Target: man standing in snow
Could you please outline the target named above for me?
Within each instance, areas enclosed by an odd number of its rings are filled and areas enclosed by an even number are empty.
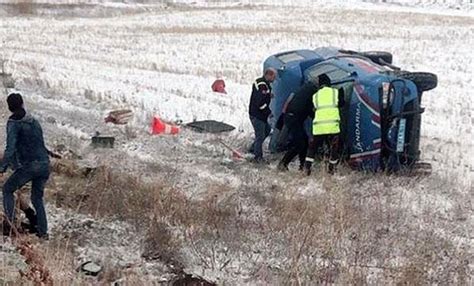
[[[312,104],[312,97],[317,90],[317,85],[311,82],[308,82],[300,88],[292,97],[289,101],[285,110],[284,123],[287,126],[289,135],[291,137],[292,143],[290,148],[281,160],[278,166],[278,171],[287,171],[289,163],[299,154],[300,165],[298,169],[303,170],[308,144],[308,137],[304,125],[305,120],[312,115],[313,111]]]
[[[6,147],[3,159],[0,165],[0,176],[10,167],[14,168],[14,173],[8,178],[3,187],[3,204],[6,217],[3,226],[3,230],[4,234],[9,234],[14,220],[14,192],[30,181],[32,182],[31,193],[31,200],[36,212],[37,222],[37,236],[43,239],[48,239],[47,219],[44,207],[43,198],[44,187],[50,175],[48,151],[45,146],[44,142],[42,129],[38,121],[26,112],[23,106],[23,99],[19,93],[13,93],[8,96],[7,101],[8,107],[12,114],[7,123],[7,136]]]
[[[318,78],[320,88],[313,96],[312,98],[314,110],[314,116],[312,129],[313,137],[309,145],[304,167],[306,175],[310,175],[311,171],[311,166],[314,161],[315,156],[318,149],[326,143],[329,148],[330,155],[328,167],[328,173],[333,174],[338,163],[340,154],[340,113],[339,109],[344,105],[344,100],[343,89],[332,88],[330,79],[326,74],[322,74]]]
[[[269,68],[265,70],[264,75],[256,80],[253,85],[249,108],[250,119],[255,133],[255,140],[250,151],[255,155],[254,160],[259,163],[263,161],[263,154],[262,147],[264,140],[270,135],[271,128],[268,122],[268,118],[272,112],[269,107],[272,95],[271,83],[274,81],[277,71],[273,68]]]

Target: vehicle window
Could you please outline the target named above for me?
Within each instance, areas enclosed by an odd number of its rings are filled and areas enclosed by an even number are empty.
[[[381,72],[385,70],[383,67],[376,64],[369,60],[359,58],[351,57],[347,57],[346,59],[360,68],[370,73],[376,73]]]
[[[322,65],[310,70],[308,74],[309,78],[309,80],[315,80],[319,75],[323,74],[327,74],[328,76],[331,80],[331,82],[335,82],[340,81],[349,77],[350,75],[351,74],[346,71],[341,69],[333,65],[325,64],[327,65]]]
[[[304,57],[299,54],[296,52],[290,52],[292,53],[288,53],[281,55],[277,56],[277,58],[285,64],[294,61],[299,61],[304,60]]]
[[[331,80],[331,82],[335,82],[340,81],[349,77],[350,75],[351,74],[341,69],[336,69],[327,73],[329,77]]]

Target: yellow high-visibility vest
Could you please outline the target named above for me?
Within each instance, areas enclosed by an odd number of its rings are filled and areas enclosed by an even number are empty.
[[[340,133],[340,116],[338,106],[338,90],[334,88],[327,87],[323,87],[317,92],[313,96],[313,102],[315,109],[315,116],[313,122],[313,128],[312,126],[313,135],[336,134]]]

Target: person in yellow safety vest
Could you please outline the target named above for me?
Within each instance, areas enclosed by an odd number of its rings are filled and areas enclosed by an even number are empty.
[[[304,171],[309,176],[311,173],[311,167],[318,149],[324,144],[328,145],[330,154],[329,156],[328,173],[333,174],[338,163],[340,154],[340,134],[341,130],[340,125],[340,109],[344,104],[344,100],[343,89],[338,89],[331,87],[331,83],[330,78],[325,74],[323,74],[318,77],[319,87],[318,91],[313,96],[314,117],[312,129],[313,137],[309,144],[307,155],[305,161]]]

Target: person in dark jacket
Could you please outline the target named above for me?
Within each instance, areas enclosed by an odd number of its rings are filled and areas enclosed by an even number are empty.
[[[249,108],[249,115],[255,134],[255,140],[250,150],[254,155],[255,162],[261,162],[263,159],[262,145],[265,140],[270,134],[271,128],[268,122],[268,119],[271,113],[270,107],[269,107],[272,96],[272,91],[271,84],[274,80],[276,76],[276,70],[272,68],[265,69],[264,75],[256,80],[253,85]]]
[[[0,165],[0,173],[4,173],[10,167],[14,168],[14,173],[8,178],[3,187],[3,204],[8,226],[4,226],[4,230],[10,226],[14,220],[14,192],[27,183],[32,181],[31,194],[31,201],[36,212],[37,222],[37,236],[43,239],[48,239],[48,231],[46,214],[43,201],[43,194],[45,185],[50,175],[48,151],[45,146],[42,129],[38,121],[26,112],[23,106],[23,100],[20,94],[13,93],[8,96],[7,101],[8,107],[12,114],[7,123],[7,141],[3,159]]]
[[[304,125],[305,120],[312,115],[313,111],[312,106],[312,96],[317,90],[317,85],[312,82],[307,82],[294,94],[285,109],[284,122],[285,126],[287,126],[289,134],[292,139],[292,143],[290,148],[281,160],[278,166],[278,170],[287,172],[289,163],[298,155],[299,157],[299,169],[303,171],[308,144],[308,137],[305,130]]]
[[[289,103],[295,95],[292,92],[285,102],[283,106],[282,111],[277,121],[273,130],[275,134],[275,140],[272,146],[272,141],[270,141],[271,148],[271,152],[276,153],[288,150],[289,146],[289,131],[288,127],[284,123],[285,114]]]

